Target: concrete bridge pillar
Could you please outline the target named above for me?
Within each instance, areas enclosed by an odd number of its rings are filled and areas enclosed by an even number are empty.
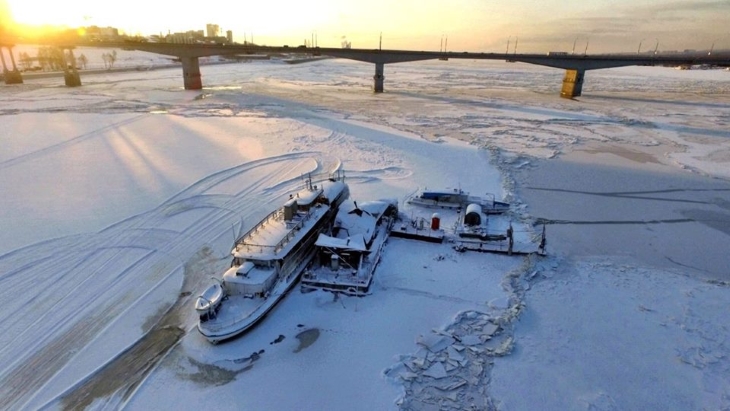
[[[3,71],[3,75],[5,84],[22,84],[23,82],[22,76],[15,63],[12,48],[13,47],[7,47],[12,65],[12,70],[8,70],[4,56],[3,47],[0,47],[0,60],[2,61]]]
[[[563,80],[563,84],[561,92],[561,97],[566,98],[571,98],[582,95],[582,88],[584,80],[585,70],[583,69],[567,69]]]
[[[180,59],[182,63],[183,70],[184,86],[185,90],[198,90],[202,89],[202,83],[198,57],[181,57]]]
[[[384,79],[385,81],[384,72],[384,63],[375,63],[375,74],[373,78],[374,80],[374,93],[382,93],[384,90]]]
[[[64,70],[64,75],[65,85],[69,87],[76,87],[81,86],[80,76],[77,70],[76,65],[76,61],[72,48],[68,48],[68,55],[65,50],[62,50],[64,54],[65,63]]]

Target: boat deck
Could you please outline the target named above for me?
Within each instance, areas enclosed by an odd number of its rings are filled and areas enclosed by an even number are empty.
[[[429,227],[420,228],[404,221],[401,221],[396,223],[390,233],[393,237],[417,240],[434,243],[443,243],[445,237],[445,233],[443,229],[434,230]]]
[[[198,329],[209,341],[216,343],[231,338],[244,332],[253,326],[267,314],[286,294],[290,290],[300,277],[302,268],[310,261],[306,259],[283,280],[277,282],[267,297],[249,297],[241,295],[234,295],[226,297],[222,302],[215,318],[207,321],[198,323]]]
[[[453,249],[460,252],[467,251],[473,251],[509,255],[532,255],[532,254],[544,256],[546,255],[545,249],[538,244],[530,243],[523,243],[519,242],[514,244],[511,250],[507,241],[485,241],[461,239],[455,239]]]
[[[371,246],[369,255],[364,256],[360,268],[342,267],[334,271],[330,266],[320,266],[314,269],[307,271],[302,277],[301,281],[303,289],[310,288],[318,288],[326,291],[339,292],[349,295],[359,296],[368,294],[374,275],[375,269],[380,260],[381,255],[389,233],[389,228],[387,224],[381,224]]]
[[[284,256],[292,244],[296,243],[295,239],[300,232],[308,232],[308,226],[314,224],[328,211],[328,207],[321,205],[317,205],[307,212],[297,212],[290,221],[285,221],[283,207],[271,213],[263,220],[237,241],[234,251],[236,257],[261,259],[266,258],[273,258],[280,254]]]

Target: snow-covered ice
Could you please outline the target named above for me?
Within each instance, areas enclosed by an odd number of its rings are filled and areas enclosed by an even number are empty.
[[[190,408],[216,407],[243,409],[723,409],[730,407],[730,369],[728,260],[720,250],[730,237],[729,74],[723,71],[680,71],[667,68],[639,67],[589,72],[580,102],[557,98],[562,72],[553,69],[495,62],[429,62],[387,65],[386,94],[371,95],[372,65],[336,60],[324,60],[292,67],[276,61],[203,66],[203,91],[183,91],[180,68],[82,76],[82,88],[64,88],[58,78],[27,79],[24,85],[0,87],[3,150],[0,154],[0,323],[0,408]],[[228,265],[233,236],[255,224],[301,184],[301,174],[330,170],[342,165],[354,199],[404,198],[419,187],[459,186],[470,192],[492,192],[515,205],[511,221],[528,237],[540,232],[536,220],[548,222],[548,257],[513,257],[454,251],[446,244],[429,244],[390,238],[376,272],[372,295],[361,298],[292,291],[261,324],[240,338],[213,347],[195,329],[194,297]],[[149,54],[122,51],[125,64],[148,63]],[[685,181],[702,190],[688,195]],[[621,168],[605,173],[595,163]]]

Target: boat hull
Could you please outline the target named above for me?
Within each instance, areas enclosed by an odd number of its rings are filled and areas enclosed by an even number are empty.
[[[266,316],[284,297],[290,291],[300,278],[304,267],[311,261],[311,255],[308,260],[302,264],[302,269],[297,273],[290,274],[290,279],[281,281],[274,287],[273,291],[268,298],[258,298],[255,300],[261,300],[259,305],[254,309],[244,318],[229,327],[223,327],[217,330],[208,329],[203,322],[198,322],[198,331],[210,342],[214,344],[239,336],[252,328]],[[242,296],[233,296],[228,299],[242,299],[247,298]]]
[[[261,251],[258,258],[268,258],[266,267],[275,269],[273,284],[267,286],[267,290],[260,290],[254,293],[236,292],[229,292],[227,297],[222,300],[215,315],[208,318],[201,317],[197,327],[199,332],[211,343],[216,343],[236,337],[249,330],[265,317],[284,297],[299,280],[306,266],[309,265],[315,253],[314,243],[319,233],[330,229],[340,205],[349,194],[349,189],[342,183],[339,194],[332,191],[333,199],[328,205],[318,204],[312,208],[306,218],[286,234],[288,241],[280,247],[250,246],[251,250],[245,250],[245,245],[239,248],[238,239],[233,252],[235,261],[240,259],[257,258],[256,247],[266,251]],[[244,266],[252,263],[244,261],[233,266],[223,276],[224,285],[259,281],[258,277],[249,270],[238,271]],[[267,248],[277,248],[274,254]],[[248,253],[243,258],[237,254]]]
[[[455,209],[465,208],[469,204],[474,203],[480,205],[482,211],[486,214],[501,214],[509,211],[510,207],[509,203],[498,201],[494,201],[477,197],[471,197],[462,202],[460,201],[442,201],[414,196],[405,201],[406,203],[417,206],[430,208]]]

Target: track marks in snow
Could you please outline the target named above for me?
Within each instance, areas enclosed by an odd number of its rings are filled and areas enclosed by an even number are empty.
[[[124,126],[143,119],[146,115],[139,115],[86,133],[59,143],[25,154],[0,162],[0,170],[28,161],[34,160],[49,154],[64,150],[71,146],[82,143],[88,140],[104,134],[104,132]]]
[[[260,206],[301,188],[301,171],[325,171],[327,167],[341,167],[340,161],[312,158],[312,153],[292,153],[256,161],[221,171],[202,179],[154,209],[112,225],[99,232],[61,238],[22,248],[0,256],[0,268],[7,268],[0,277],[0,294],[7,305],[0,323],[7,331],[0,336],[1,356],[15,359],[0,371],[0,408],[16,408],[35,400],[36,395],[56,374],[73,375],[74,358],[90,348],[100,335],[152,293],[157,286],[169,278],[207,243],[214,243],[229,234],[232,227],[239,226],[239,230],[252,225],[264,212]],[[177,335],[176,328],[187,329],[185,312],[189,307],[189,300],[172,307],[176,321],[164,320],[166,331],[157,327],[136,344],[143,345],[161,335],[160,341],[142,349],[147,362],[141,365],[151,367],[171,346],[166,336]],[[200,288],[201,280],[186,280],[183,284],[188,297]],[[118,357],[114,362],[131,363],[130,356],[137,356],[134,348]],[[87,385],[81,384],[73,395],[86,395]],[[226,194],[209,194],[225,186]],[[127,391],[135,387],[127,386],[118,388]],[[132,367],[141,373],[140,363]],[[128,369],[112,364],[111,368]],[[108,352],[110,358],[118,353]],[[200,273],[210,273],[203,268]]]

